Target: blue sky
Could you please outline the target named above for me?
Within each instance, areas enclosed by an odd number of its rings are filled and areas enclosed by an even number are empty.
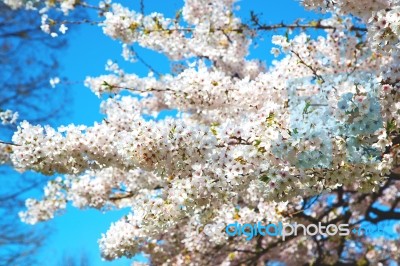
[[[58,125],[73,123],[91,125],[96,121],[101,121],[102,116],[99,112],[100,100],[87,88],[82,85],[86,76],[97,76],[106,73],[104,67],[108,59],[116,61],[128,72],[135,73],[142,76],[147,75],[148,69],[140,62],[133,64],[124,62],[121,56],[121,45],[116,41],[112,40],[103,34],[100,27],[87,25],[77,25],[68,33],[69,47],[60,53],[61,76],[69,79],[72,83],[68,88],[68,92],[71,96],[72,100],[70,108],[72,112],[64,119],[58,121]],[[105,262],[101,260],[97,240],[105,233],[112,222],[117,221],[127,210],[105,213],[95,210],[79,210],[69,206],[66,213],[49,222],[55,231],[49,236],[47,244],[39,255],[42,266],[58,265],[63,255],[79,256],[82,252],[87,254],[90,260],[90,265],[98,266],[103,265],[130,265],[130,260],[123,259],[112,262]],[[248,19],[249,10],[253,10],[257,13],[263,13],[263,17],[267,23],[292,22],[298,17],[311,18],[317,17],[314,13],[306,12],[297,2],[290,0],[282,0],[278,1],[268,0],[264,1],[252,0],[240,2],[241,7],[240,14],[245,14]],[[170,0],[168,1],[144,0],[146,13],[157,11],[173,17],[175,12],[182,7],[181,1]],[[154,52],[143,49],[137,48],[140,56],[162,73],[169,73],[169,64],[165,57]],[[270,39],[272,33],[265,35],[265,40],[258,42],[258,47],[252,51],[251,58],[259,58],[265,60],[269,65],[273,58],[270,54]],[[139,11],[139,0],[121,2]],[[57,97],[57,88],[55,88],[55,97]],[[92,20],[98,20],[95,16]]]

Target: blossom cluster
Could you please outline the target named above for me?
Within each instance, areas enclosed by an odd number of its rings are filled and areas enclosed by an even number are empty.
[[[161,13],[153,13],[147,16],[129,9],[117,3],[111,4],[110,10],[105,13],[105,20],[101,25],[105,34],[122,42],[125,50],[130,45],[137,43],[143,47],[164,53],[172,60],[178,60],[193,57],[199,57],[214,61],[217,65],[227,71],[242,76],[251,75],[253,76],[264,67],[256,61],[243,60],[248,53],[249,40],[244,32],[245,30],[241,23],[240,19],[234,16],[233,11],[234,0],[219,2],[211,5],[206,1],[187,1],[182,10],[182,16],[188,25],[182,26],[177,19],[165,18]]]
[[[324,12],[332,11],[338,14],[346,15],[351,14],[362,19],[364,22],[369,24],[368,33],[372,48],[379,53],[392,54],[396,54],[398,53],[400,21],[399,18],[400,10],[400,1],[396,0],[367,0],[359,1],[343,0],[337,1],[307,0],[303,0],[302,3],[306,8],[313,9],[317,9]]]
[[[378,11],[375,15],[371,17],[369,21],[370,25],[369,36],[370,34],[371,44],[374,49],[382,53],[391,54],[389,53],[397,54],[397,51],[400,46],[399,42],[400,40],[400,6],[396,6],[395,8],[388,10],[382,10]]]
[[[18,112],[14,112],[10,110],[3,110],[5,111],[0,110],[0,121],[2,125],[4,125],[15,124],[18,118]]]

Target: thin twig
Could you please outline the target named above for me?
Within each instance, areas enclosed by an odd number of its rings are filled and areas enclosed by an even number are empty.
[[[8,142],[0,141],[0,144],[10,145],[15,146],[21,146],[21,145]]]
[[[144,1],[142,0],[140,0],[140,12],[143,16],[144,14]]]
[[[259,25],[255,28],[253,29],[258,30],[265,30],[265,31],[281,29],[287,28],[290,29],[316,29],[325,30],[330,29],[335,30],[336,28],[335,26],[325,25],[321,25],[320,23],[312,24],[289,24],[279,23],[281,24],[267,25]],[[357,31],[366,32],[367,28],[353,26],[348,29],[350,31]]]
[[[291,51],[292,53],[296,55],[300,62],[300,63],[304,65],[311,70],[315,77],[317,77],[321,82],[325,82],[325,81],[322,76],[318,74],[316,70],[310,65],[305,62],[300,56],[298,53],[292,50]]]
[[[131,49],[133,53],[134,51],[135,56],[138,60],[140,62],[147,67],[147,68],[158,76],[160,77],[163,75],[158,71],[156,70],[148,63],[135,51],[133,47]]]

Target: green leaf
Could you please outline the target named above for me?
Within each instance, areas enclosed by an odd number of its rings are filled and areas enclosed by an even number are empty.
[[[267,124],[268,126],[272,126],[274,123],[275,115],[272,111],[270,114],[269,112],[269,115],[266,119]]]
[[[254,146],[257,147],[260,145],[261,141],[261,140],[258,139],[254,141]]]
[[[260,177],[260,180],[266,183],[269,183],[270,179],[267,175],[264,175]]]
[[[303,110],[303,114],[308,114],[312,112],[313,111],[309,111],[310,105],[311,107],[311,102],[309,101],[307,101],[305,106]]]
[[[386,130],[388,135],[392,132],[396,130],[396,121],[393,119],[387,123]]]
[[[176,126],[173,126],[170,130],[169,134],[169,138],[172,139],[174,138],[174,134],[176,129]]]

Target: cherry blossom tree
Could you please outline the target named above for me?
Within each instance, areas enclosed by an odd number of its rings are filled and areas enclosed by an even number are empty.
[[[140,252],[147,254],[153,265],[258,265],[278,261],[291,265],[388,265],[399,260],[397,228],[377,236],[363,234],[306,236],[302,234],[280,237],[258,236],[249,241],[242,237],[229,237],[226,233],[206,234],[201,226],[207,224],[258,223],[279,222],[309,224],[349,224],[352,228],[364,223],[377,224],[399,220],[400,184],[399,157],[399,70],[400,2],[396,0],[336,0],[305,0],[300,2],[305,8],[332,15],[328,18],[312,21],[299,20],[289,24],[266,25],[260,16],[252,13],[247,23],[236,15],[238,4],[233,0],[186,0],[174,18],[169,18],[160,13],[147,14],[108,1],[92,6],[82,1],[66,0],[41,2],[6,0],[11,7],[37,9],[42,15],[42,30],[54,37],[68,26],[68,21],[56,21],[50,17],[52,11],[57,10],[67,15],[73,9],[96,9],[103,20],[99,23],[105,35],[121,42],[124,59],[135,61],[134,44],[162,53],[172,61],[184,64],[185,68],[177,74],[140,76],[127,72],[111,61],[106,65],[111,74],[87,78],[85,83],[97,96],[109,95],[100,106],[105,116],[103,121],[92,126],[70,125],[57,128],[25,122],[20,123],[2,160],[21,171],[30,170],[56,177],[46,185],[42,200],[30,199],[26,201],[27,210],[21,213],[22,220],[32,224],[51,219],[70,203],[79,208],[95,208],[105,211],[129,207],[132,212],[111,225],[98,242],[104,259],[111,260],[121,257],[131,257]],[[271,52],[278,58],[267,68],[261,61],[248,59],[252,42],[269,30],[281,33],[273,36]],[[159,119],[163,110],[178,110],[177,116]],[[312,37],[309,32],[318,33],[318,37]]]

